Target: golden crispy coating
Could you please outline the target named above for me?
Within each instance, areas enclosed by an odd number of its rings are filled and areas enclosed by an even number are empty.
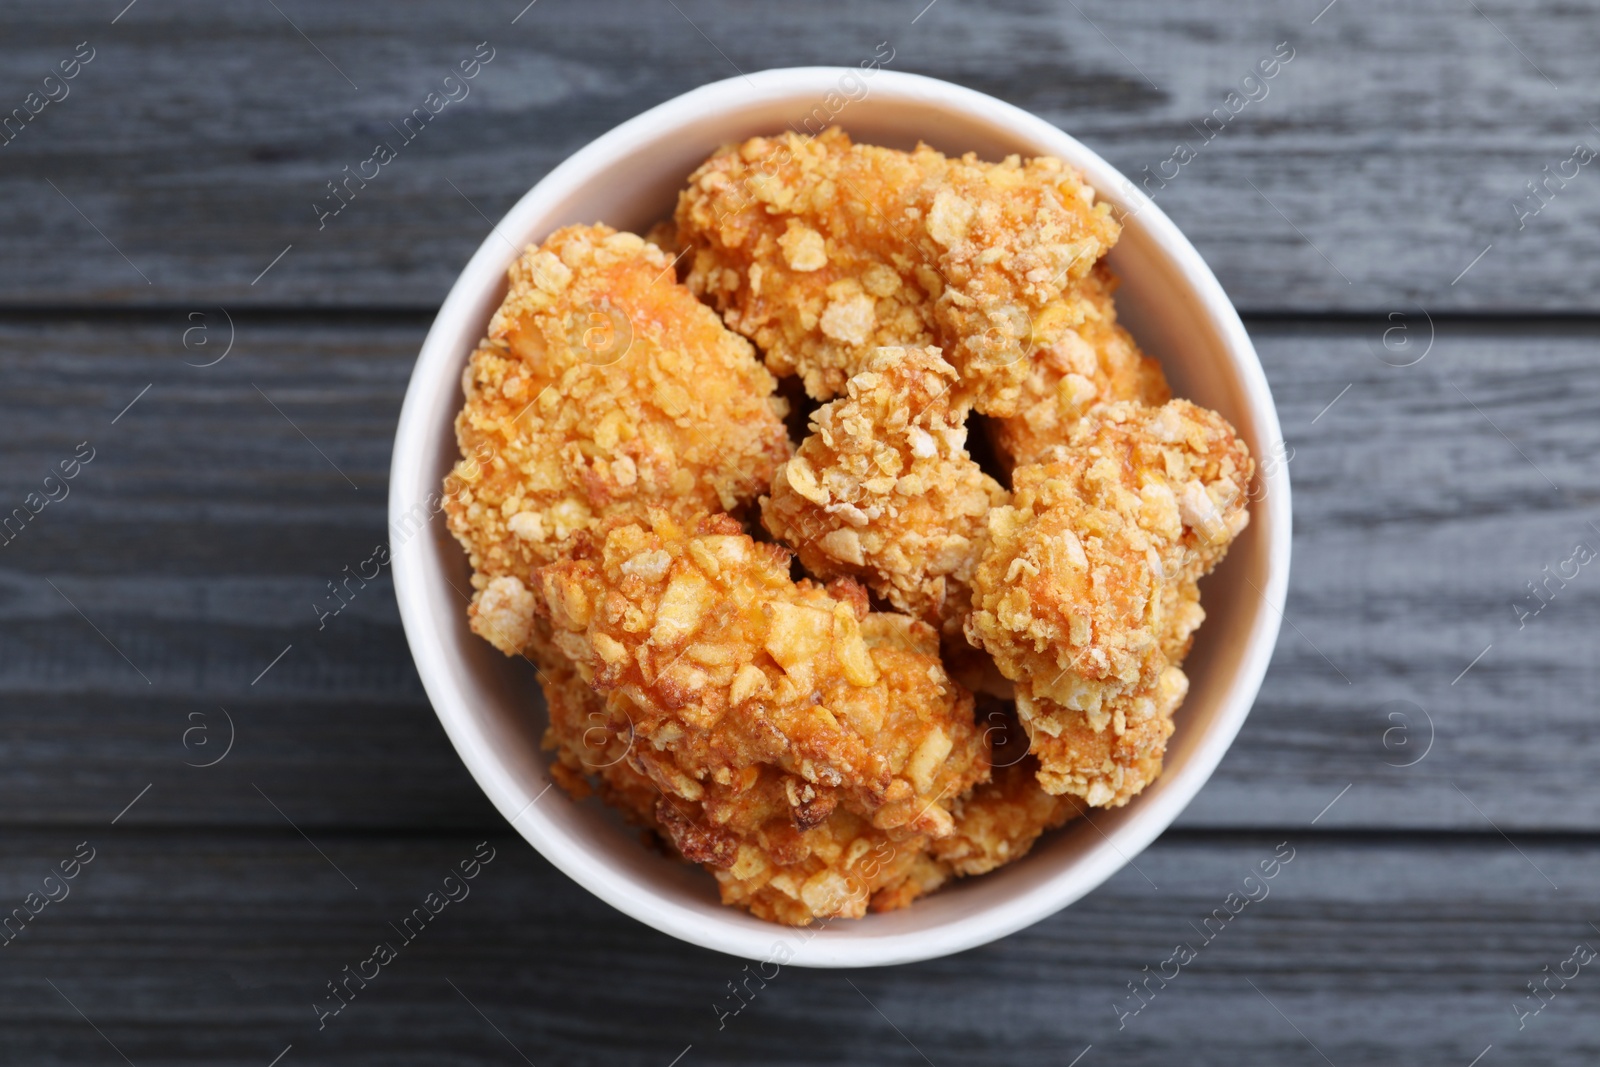
[[[702,780],[696,799],[658,787],[661,760],[641,747],[630,706],[606,700],[551,641],[548,620],[532,616],[534,595],[513,577],[493,579],[471,610],[473,629],[510,654],[522,653],[537,665],[549,716],[542,747],[554,753],[550,776],[575,800],[595,794],[633,823],[654,832],[687,861],[704,865],[716,878],[723,903],[743,907],[761,919],[794,925],[831,917],[859,918],[866,912],[904,906],[943,881],[943,871],[927,869],[928,836],[903,827],[883,831],[855,813],[818,798],[836,796],[768,764]]]
[[[1072,792],[1097,805],[1123,803],[1157,773],[1172,714],[1188,684],[1175,664],[1200,616],[1195,581],[1215,564],[1248,521],[1245,492],[1255,467],[1246,447],[1222,417],[1181,400],[1155,408],[1125,402],[1095,407],[1048,456],[1048,462],[1017,468],[1013,504],[990,512],[988,545],[974,577],[974,610],[966,622],[967,637],[992,655],[999,670],[1017,683],[1018,711],[1041,763],[1040,780],[1048,792]]]
[[[474,630],[535,662],[549,714],[543,747],[555,754],[550,776],[576,800],[596,793],[631,822],[654,832],[687,861],[704,865],[716,878],[724,904],[741,906],[769,921],[797,924],[833,917],[861,917],[870,905],[875,911],[903,906],[942,881],[942,872],[927,870],[927,835],[902,827],[884,831],[846,808],[831,809],[805,780],[768,764],[702,780],[696,799],[660,788],[661,759],[642,745],[629,705],[607,699],[582,678],[576,665],[553,646],[547,620],[530,616],[533,597],[516,578],[493,579],[473,609]]]
[[[665,847],[714,875],[724,903],[790,925],[901,908],[946,882],[1012,863],[1086,806],[1121,806],[1157,777],[1188,681],[1179,666],[1203,617],[1197,585],[1244,526],[1254,461],[1223,418],[1170,396],[1163,373],[1118,323],[1106,255],[1120,228],[1077,171],[1051,158],[990,162],[855,144],[837,127],[815,137],[790,133],[725,147],[694,172],[672,218],[642,238],[600,225],[563,228],[511,266],[506,297],[462,377],[466,401],[455,426],[463,457],[444,486],[448,525],[472,558],[472,631],[539,668],[552,778],[576,799],[595,793]],[[967,453],[967,419],[976,410],[1016,490],[1010,495]],[[783,420],[803,421],[802,391],[819,402],[801,448],[792,451]],[[749,505],[765,490],[760,517],[777,544],[748,536]],[[685,284],[672,275],[677,251],[687,252]],[[824,583],[791,577],[792,557]],[[874,613],[867,590],[897,610]]]
[[[720,151],[693,174],[675,213],[678,240],[693,251],[687,283],[722,311],[730,326],[757,342],[775,374],[800,374],[810,395],[821,400],[839,394],[877,346],[941,346],[978,411],[1004,417],[1017,412],[1039,324],[1049,327],[1063,288],[1082,277],[1115,242],[1120,228],[1077,171],[1050,157],[985,164],[971,154],[953,160],[921,144],[911,153],[853,143],[841,129],[831,128],[814,138],[792,133],[749,141]]]
[[[1168,662],[1180,665],[1189,652],[1194,632],[1204,620],[1205,614],[1200,602],[1197,576],[1180,573],[1177,579],[1163,584],[1161,610],[1162,626],[1160,636],[1162,654]]]
[[[912,223],[903,216],[923,175],[908,154],[867,146],[852,146],[841,130],[829,129],[816,139],[794,134],[754,139],[722,150],[697,169],[680,195],[675,217],[678,241],[689,250],[687,285],[722,311],[729,325],[758,344],[770,370],[781,376],[800,375],[812,397],[825,400],[837,395],[875,347],[933,343],[933,308],[929,290],[938,288],[937,270],[921,262],[906,238]],[[928,274],[926,283],[916,278],[919,267]]]
[[[816,825],[806,826],[795,822],[793,796],[797,780],[770,766],[763,766],[754,785],[743,789],[710,781],[699,803],[664,795],[660,806],[671,837],[685,855],[700,859],[717,879],[723,903],[747,908],[757,917],[793,925],[834,917],[859,918],[870,908],[879,911],[902,907],[943,879],[929,880],[924,869],[928,836],[901,828],[885,830],[842,806]]]
[[[806,820],[802,780],[770,765],[760,765],[723,783],[708,777],[696,799],[663,790],[640,768],[649,766],[642,740],[619,712],[572,672],[554,671],[540,677],[552,712],[546,747],[555,749],[559,760],[554,777],[576,797],[586,796],[594,779],[601,797],[634,822],[654,830],[685,860],[702,865],[716,878],[723,903],[744,907],[760,918],[795,925],[833,917],[859,918],[870,905],[881,911],[892,901],[908,904],[918,893],[909,876],[928,844],[928,836],[904,829],[881,830],[853,812],[839,807],[814,824]]]
[[[989,513],[989,543],[974,579],[975,601],[967,635],[992,654],[1002,673],[1016,681],[1027,681],[1035,698],[1048,698],[1070,709],[1100,714],[1103,698],[1150,687],[1159,675],[1165,586],[1209,571],[1248,520],[1245,493],[1254,466],[1247,449],[1222,417],[1180,399],[1156,408],[1126,402],[1097,407],[1073,428],[1066,444],[1053,447],[1046,462],[1016,469],[1013,503]]]
[[[757,362],[748,342],[732,333],[672,276],[670,256],[636,236],[602,226],[573,226],[524,253],[508,271],[509,291],[462,377],[466,400],[455,426],[464,458],[447,481],[445,506],[451,530],[472,557],[475,589],[502,575],[526,577],[533,567],[561,558],[573,535],[612,515],[642,516],[647,505],[664,506],[682,517],[737,508],[762,492],[790,451],[772,378]]]
[[[1042,833],[1060,826],[1082,812],[1077,802],[1068,796],[1046,793],[1037,779],[1039,760],[1028,752],[1030,741],[1009,705],[996,701],[980,703],[979,720],[991,739],[992,779],[975,787],[954,806],[955,830],[951,835],[930,844],[930,856],[952,874],[961,876],[981,874],[1026,856]]]
[[[771,496],[762,500],[762,522],[772,535],[795,549],[806,571],[821,578],[847,576],[859,579],[900,610],[955,634],[970,605],[970,582],[989,509],[1004,502],[1005,491],[966,454],[965,410],[950,394],[957,375],[935,348],[883,348],[846,384],[847,396],[823,407],[812,417],[812,433],[773,479]]]
[[[797,925],[832,917],[861,917],[870,905],[877,910],[903,905],[934,886],[921,867],[929,837],[906,828],[883,830],[844,808],[830,810],[803,779],[766,764],[703,780],[695,798],[661,789],[661,759],[644,747],[626,704],[608,700],[585,680],[574,663],[554,647],[547,619],[526,617],[532,598],[515,578],[493,579],[473,610],[474,627],[500,645],[513,646],[537,665],[549,716],[542,747],[554,754],[550,776],[575,800],[595,794],[634,824],[653,832],[686,861],[703,865],[715,876],[724,903],[744,907],[766,920]]]
[[[1187,692],[1187,678],[1177,666],[1164,666],[1150,690],[1108,699],[1106,724],[1096,728],[1090,715],[1061,707],[1046,699],[1032,700],[1026,686],[1018,686],[1017,715],[1031,738],[1030,750],[1038,762],[1037,783],[1048,793],[1080,797],[1093,807],[1121,807],[1160,774],[1167,740],[1175,730],[1171,717]]]
[[[1127,331],[1118,324],[1112,294],[1118,282],[1102,260],[1087,276],[1070,288],[1035,321],[1036,350],[1028,364],[1017,414],[994,422],[993,442],[1001,461],[1008,470],[1017,465],[1038,462],[1049,447],[1065,442],[1072,427],[1096,403],[1132,400],[1156,407],[1170,399],[1170,391],[1159,363],[1142,352]]]
[[[1081,497],[1069,471],[1049,464],[1017,468],[1013,504],[989,513],[989,542],[974,576],[974,608],[965,625],[969,639],[990,653],[1002,674],[1025,687],[1036,697],[1047,697],[1071,709],[1096,714],[1103,725],[1105,699],[1149,686],[1159,670],[1161,544],[1129,514]]]
[[[702,519],[693,533],[659,510],[650,514],[651,528],[617,522],[576,543],[574,557],[539,570],[536,604],[554,623],[556,644],[574,659],[585,679],[606,695],[610,714],[624,716],[636,741],[630,758],[667,794],[699,802],[708,784],[744,785],[766,765],[782,772],[791,818],[800,828],[818,825],[841,806],[879,827],[942,835],[951,828],[946,803],[987,775],[987,749],[972,719],[972,696],[946,675],[939,660],[936,631],[904,616],[869,612],[865,590],[846,579],[825,588],[789,578],[789,553],[780,546],[755,542],[728,516]]]
[[[1101,405],[1073,427],[1065,442],[1046,451],[1041,462],[1068,473],[1084,496],[1107,502],[1133,516],[1156,537],[1178,548],[1176,569],[1168,568],[1166,574],[1196,580],[1212,570],[1249,522],[1248,490],[1256,468],[1248,447],[1222,415],[1179,398],[1156,407],[1135,403]]]

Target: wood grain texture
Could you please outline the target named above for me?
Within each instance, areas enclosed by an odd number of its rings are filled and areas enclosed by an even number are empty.
[[[136,1065],[188,1062],[261,1067],[292,1044],[284,1064],[667,1064],[691,1045],[682,1063],[1066,1064],[1092,1045],[1080,1064],[1319,1064],[1463,1064],[1493,1044],[1493,1063],[1587,1064],[1600,1052],[1599,985],[1586,969],[1519,1030],[1513,1004],[1529,1006],[1526,984],[1558,969],[1580,942],[1594,945],[1599,865],[1590,839],[1524,842],[1523,857],[1493,834],[1422,845],[1294,830],[1267,837],[1168,836],[1089,898],[1002,943],[943,960],[864,973],[757,967],[740,1012],[727,984],[745,980],[744,964],[681,944],[621,916],[554,871],[515,836],[493,836],[494,859],[408,945],[394,929],[478,844],[474,835],[379,838],[313,833],[318,850],[294,834],[150,833],[103,826],[10,834],[0,844],[0,902],[20,901],[84,839],[97,851],[61,902],[48,905],[7,949],[0,986],[9,1062],[44,1065],[119,1062],[111,1043]],[[336,1007],[325,985],[370,956],[379,940],[393,943],[399,955],[319,1031],[316,1002]],[[1141,1011],[1127,985],[1164,970]],[[1163,965],[1181,942],[1198,954],[1179,970]],[[1260,880],[1261,863],[1287,855],[1273,879]]]
[[[176,313],[61,325],[45,320],[0,325],[0,372],[9,386],[0,413],[0,444],[14,460],[0,480],[9,507],[37,487],[47,467],[87,438],[98,451],[61,502],[48,505],[0,554],[0,683],[11,711],[0,718],[9,772],[0,782],[0,816],[10,822],[94,822],[115,812],[146,783],[157,785],[128,818],[133,824],[274,826],[280,819],[249,784],[287,798],[298,822],[327,827],[491,827],[496,819],[446,744],[413,671],[385,575],[320,626],[316,604],[333,604],[326,585],[366,559],[384,536],[387,450],[423,319],[284,315],[239,317],[234,352],[212,368],[181,344],[187,318]],[[1589,829],[1600,816],[1600,800],[1587,785],[1600,751],[1591,695],[1600,685],[1592,648],[1600,579],[1587,567],[1524,625],[1512,605],[1581,539],[1600,550],[1600,476],[1588,459],[1599,445],[1600,371],[1592,357],[1600,326],[1441,321],[1428,356],[1409,368],[1382,343],[1391,321],[1270,322],[1253,326],[1281,410],[1295,496],[1296,529],[1289,613],[1259,704],[1219,772],[1181,821],[1188,827],[1274,827],[1309,819],[1350,785],[1319,826],[1437,829]],[[232,715],[239,741],[224,765],[192,770],[221,749],[183,748],[184,730],[209,724],[223,737],[222,707]],[[112,426],[109,420],[147,384],[151,389]]]
[[[1600,571],[1568,564],[1579,541],[1600,550],[1600,391],[1596,163],[1528,194],[1582,144],[1599,148],[1596,3],[1431,0],[1376,8],[1347,0],[1193,5],[1032,0],[747,5],[728,0],[335,4],[68,1],[0,9],[0,123],[85,41],[93,60],[0,153],[0,523],[86,447],[69,493],[0,537],[0,915],[38,906],[45,875],[87,841],[96,858],[17,935],[0,927],[0,1064],[545,1064],[868,1063],[1592,1065],[1600,1053],[1592,966],[1531,1015],[1530,989],[1600,935],[1596,864]],[[967,84],[1045,116],[1138,180],[1184,145],[1196,155],[1153,193],[1245,311],[1280,409],[1295,498],[1294,567],[1285,625],[1256,709],[1215,776],[1171,831],[1097,892],[1031,929],[958,957],[869,973],[784,969],[733,1015],[744,964],[658,935],[591,897],[508,832],[451,749],[415,677],[386,574],[326,619],[328,588],[384,539],[388,462],[401,395],[432,312],[491,222],[569,153],[616,124],[695,85],[768,67],[854,63],[892,47],[891,67]],[[312,204],[483,40],[496,50],[465,101],[451,105],[320,232]],[[321,1031],[315,1004],[485,839],[496,859]],[[1295,57],[1212,137],[1205,120],[1282,41]],[[1215,915],[1283,841],[1295,852],[1262,899],[1222,925]],[[1181,941],[1199,953],[1134,1016],[1129,984],[1161,970]]]
[[[340,613],[320,620],[317,605],[338,605],[328,586],[362,564],[384,538],[388,452],[404,384],[422,333],[420,322],[283,326],[237,317],[234,348],[219,364],[200,368],[225,351],[227,324],[213,308],[208,346],[183,314],[84,326],[2,326],[7,393],[0,431],[10,462],[3,481],[7,513],[85,439],[96,451],[61,501],[49,504],[0,550],[3,715],[8,820],[94,820],[114,812],[147,783],[160,783],[130,820],[267,823],[280,819],[248,783],[258,781],[311,824],[434,826],[484,822],[492,813],[443,737],[411,665],[386,573],[357,593]],[[227,762],[210,771],[184,765],[210,762],[223,751],[229,714],[239,738]],[[199,799],[166,786],[199,781]],[[111,419],[148,385],[150,389],[112,425]]]
[[[1248,4],[1187,6],[1023,0],[992,4],[914,2],[753,5],[717,0],[640,7],[617,0],[537,4],[511,23],[523,4],[389,3],[379,10],[329,4],[217,5],[194,1],[136,5],[113,25],[99,0],[0,11],[0,107],[18,107],[48,71],[85,39],[96,52],[62,101],[47,105],[0,153],[0,304],[172,304],[434,306],[494,220],[551,167],[614,124],[702,83],[769,67],[859,63],[888,41],[894,69],[934,75],[989,92],[1041,115],[1088,143],[1134,180],[1177,174],[1148,188],[1205,255],[1239,306],[1255,311],[1402,310],[1595,311],[1599,277],[1586,240],[1600,215],[1600,178],[1574,163],[1534,201],[1526,185],[1560,169],[1578,143],[1600,148],[1590,105],[1600,91],[1600,23],[1593,4],[1431,1],[1390,7],[1253,0]],[[371,151],[482,40],[497,51],[464,100],[449,107],[321,231],[313,202]],[[1283,41],[1294,58],[1262,86],[1240,84]],[[1161,168],[1182,143],[1195,158]],[[259,283],[251,283],[289,244],[294,247]]]

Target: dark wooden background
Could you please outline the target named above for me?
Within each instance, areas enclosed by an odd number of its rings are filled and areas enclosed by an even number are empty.
[[[1600,550],[1599,160],[1585,167],[1520,226],[1513,201],[1582,145],[1600,148],[1600,11],[1594,3],[1466,0],[1158,4],[1079,0],[740,4],[727,0],[338,4],[291,0],[66,0],[0,8],[0,112],[9,112],[84,40],[95,57],[0,155],[0,512],[10,512],[85,440],[96,457],[0,554],[0,912],[16,907],[83,841],[96,858],[0,955],[0,1061],[10,1064],[534,1064],[892,1063],[915,1064],[1594,1064],[1600,1056],[1600,964],[1551,980],[1580,943],[1600,945],[1598,568],[1586,567],[1522,625],[1513,604],[1582,542]],[[550,167],[611,125],[692,86],[756,68],[863,60],[887,40],[896,69],[947,77],[1039,112],[1133,174],[1158,163],[1281,41],[1295,58],[1156,198],[1212,264],[1255,336],[1294,455],[1295,563],[1284,632],[1256,710],[1212,783],[1139,863],[1067,911],[999,943],[938,962],[858,973],[786,971],[719,1029],[715,1010],[742,964],[661,936],[599,904],[512,835],[463,770],[421,693],[385,577],[319,630],[312,604],[382,539],[389,444],[409,369],[433,311],[489,224]],[[497,51],[464,102],[451,106],[321,233],[311,202],[483,40]],[[312,1004],[481,840],[498,850],[493,864],[361,995],[319,1032]],[[1296,850],[1264,902],[1251,906],[1121,1030],[1128,983],[1154,968],[1283,840]]]

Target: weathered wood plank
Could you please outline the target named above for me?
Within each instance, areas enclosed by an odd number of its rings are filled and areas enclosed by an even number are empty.
[[[1295,554],[1288,617],[1271,673],[1244,736],[1187,818],[1196,824],[1218,820],[1224,810],[1273,810],[1260,788],[1313,813],[1347,784],[1357,783],[1326,819],[1332,825],[1483,827],[1487,818],[1527,826],[1589,827],[1600,812],[1587,807],[1586,771],[1600,755],[1592,696],[1600,679],[1592,650],[1600,595],[1593,569],[1570,561],[1579,542],[1600,552],[1592,416],[1600,397],[1592,323],[1549,326],[1468,323],[1441,323],[1432,351],[1413,367],[1386,366],[1416,357],[1382,347],[1386,324],[1266,327],[1255,330],[1295,458],[1289,463],[1295,496]],[[1553,582],[1550,605],[1522,620],[1519,615],[1539,606],[1526,583],[1543,581],[1547,566],[1572,580]]]
[[[216,336],[208,349],[183,315],[95,326],[24,325],[1,328],[5,386],[0,429],[6,514],[41,490],[50,469],[88,440],[95,456],[0,552],[1,744],[8,769],[4,816],[12,822],[110,817],[148,783],[155,787],[129,817],[167,823],[234,821],[269,823],[278,817],[249,784],[258,781],[301,819],[357,825],[434,826],[483,822],[493,816],[433,720],[410,661],[386,574],[353,594],[347,607],[320,623],[314,604],[336,604],[327,586],[369,559],[383,535],[388,452],[409,361],[421,339],[420,323],[281,327],[241,317],[233,350],[215,366],[199,368],[225,351],[227,327],[213,309]],[[230,717],[238,739],[225,762],[210,770],[189,768],[222,755]]]
[[[925,5],[921,2],[752,6],[721,0],[639,7],[612,0],[522,8],[522,4],[436,5],[409,0],[375,11],[331,5],[144,4],[112,23],[104,3],[81,1],[0,11],[1,114],[20,106],[81,40],[95,51],[62,100],[46,105],[0,152],[0,305],[245,303],[433,307],[496,217],[553,165],[617,122],[701,83],[771,66],[859,63],[888,41],[895,68],[967,83],[1039,113],[1085,141],[1150,189],[1211,262],[1237,303],[1250,310],[1408,309],[1593,310],[1600,283],[1588,240],[1600,211],[1600,182],[1575,161],[1535,201],[1526,185],[1562,168],[1577,144],[1600,145],[1588,107],[1600,90],[1600,23],[1592,3],[1344,5],[1256,0],[1243,6],[1029,2]],[[482,40],[496,51],[464,100],[448,108],[322,231],[312,203],[402,120]],[[1242,84],[1258,63],[1293,53],[1271,80]],[[251,283],[291,243],[294,248],[257,283]]]
[[[1586,242],[1600,208],[1591,166],[1551,186],[1536,216],[1525,185],[1600,136],[1590,123],[1600,25],[1592,3],[1157,5],[1038,1],[789,5],[567,3],[353,6],[68,3],[0,10],[0,119],[85,40],[95,57],[0,156],[0,517],[87,443],[95,457],[0,553],[0,912],[17,907],[85,840],[96,858],[13,942],[0,932],[0,1061],[35,1064],[498,1063],[897,1062],[1294,1064],[1596,1062],[1595,991],[1580,973],[1532,1017],[1529,990],[1596,935],[1594,635],[1600,597],[1590,566],[1569,570],[1536,616],[1526,587],[1600,539],[1598,320],[1451,319],[1449,311],[1595,312],[1596,273]],[[1186,143],[1198,153],[1156,194],[1244,308],[1277,314],[1250,322],[1281,407],[1296,496],[1295,571],[1284,632],[1257,709],[1216,776],[1174,830],[1097,893],[1031,930],[953,959],[851,976],[785,968],[732,1016],[742,964],[659,936],[597,902],[506,832],[449,747],[416,681],[385,575],[320,628],[315,603],[383,537],[388,447],[406,378],[428,316],[489,224],[540,176],[597,133],[680,91],[745,69],[865,59],[885,40],[895,69],[928,73],[991,92],[1057,122],[1137,179]],[[483,39],[497,50],[472,90],[319,233],[311,201]],[[480,878],[322,1031],[313,1005],[488,835],[497,854]],[[1215,138],[1196,128],[1281,40],[1295,57]],[[1285,839],[1296,852],[1263,899],[1207,940],[1229,895]],[[1182,941],[1200,952],[1134,1016],[1129,984],[1162,967]]]
[[[249,785],[292,798],[295,818],[313,826],[493,826],[494,817],[444,741],[411,666],[385,576],[320,628],[315,603],[331,604],[326,585],[367,559],[384,534],[385,466],[394,421],[421,321],[241,317],[234,352],[210,369],[182,365],[181,315],[72,323],[0,323],[1,500],[13,507],[85,438],[98,450],[61,502],[49,504],[0,554],[0,736],[8,772],[0,782],[0,817],[9,822],[92,822],[115,812],[148,783],[156,786],[128,818],[135,823],[273,824],[279,818]],[[1581,540],[1600,549],[1600,474],[1593,468],[1600,375],[1592,357],[1600,326],[1443,322],[1428,357],[1406,369],[1378,361],[1385,322],[1264,323],[1254,328],[1283,416],[1295,494],[1296,544],[1288,620],[1257,709],[1218,774],[1183,819],[1183,826],[1252,827],[1309,819],[1350,785],[1319,826],[1588,829],[1600,815],[1589,772],[1600,758],[1592,695],[1600,684],[1592,651],[1600,588],[1587,566],[1520,630],[1513,603]],[[222,722],[219,706],[232,713],[240,739],[226,762],[207,772],[182,766],[210,759],[181,745],[188,726]],[[148,384],[151,389],[112,426],[110,419]]]
[[[284,1063],[427,1064],[545,1063],[666,1065],[692,1045],[682,1063],[931,1063],[1066,1064],[1092,1045],[1081,1064],[1317,1064],[1358,1064],[1467,1063],[1493,1043],[1493,1063],[1590,1064],[1600,1047],[1593,979],[1585,968],[1518,1029],[1514,1005],[1531,1008],[1527,984],[1559,969],[1580,942],[1592,944],[1599,864],[1590,840],[1523,842],[1524,858],[1493,834],[1453,842],[1354,840],[1296,829],[1273,837],[1165,839],[1092,896],[1023,933],[957,957],[883,971],[846,973],[754,966],[742,1011],[727,986],[745,979],[744,963],[683,945],[619,915],[553,870],[516,837],[492,837],[493,860],[408,945],[394,929],[479,843],[475,835],[425,836],[399,840],[312,833],[326,860],[296,834],[146,833],[104,826],[9,833],[0,844],[0,902],[19,905],[82,840],[95,850],[93,862],[7,948],[0,1003],[11,1061],[38,1065],[118,1062],[111,1044],[135,1064],[194,1062],[261,1067],[292,1044]],[[316,1003],[337,1006],[326,988],[387,939],[399,954],[319,1032]],[[1127,986],[1155,973],[1143,1008]],[[1167,964],[1181,943],[1197,953],[1185,966]]]

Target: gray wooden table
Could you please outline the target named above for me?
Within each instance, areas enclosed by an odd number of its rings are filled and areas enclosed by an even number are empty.
[[[0,9],[0,114],[13,114],[0,161],[0,511],[44,500],[0,549],[0,911],[38,911],[0,950],[0,1061],[9,1064],[698,1064],[770,1062],[1141,1064],[1593,1064],[1600,1056],[1600,968],[1585,959],[1600,944],[1598,570],[1580,561],[1600,545],[1600,226],[1600,11],[1594,3],[1463,0],[1165,4],[1048,0],[740,5],[727,0],[338,4],[291,0],[65,0]],[[849,974],[786,970],[737,1015],[717,1020],[739,962],[672,941],[606,908],[549,866],[507,829],[461,767],[419,689],[385,579],[319,630],[312,603],[384,538],[387,455],[404,384],[433,309],[494,219],[550,167],[609,126],[694,85],[757,68],[866,59],[886,41],[899,68],[986,90],[1049,118],[1152,187],[1239,304],[1264,361],[1294,457],[1296,557],[1284,631],[1256,710],[1210,786],[1134,868],[1063,913],[992,946],[928,964]],[[454,864],[485,840],[496,857],[472,887],[322,1030],[313,1004]],[[472,88],[320,232],[313,203],[481,40],[496,51]],[[1248,907],[1148,1000],[1130,995],[1282,841],[1295,851],[1266,900]],[[1244,80],[1283,43],[1294,55],[1269,82]]]

